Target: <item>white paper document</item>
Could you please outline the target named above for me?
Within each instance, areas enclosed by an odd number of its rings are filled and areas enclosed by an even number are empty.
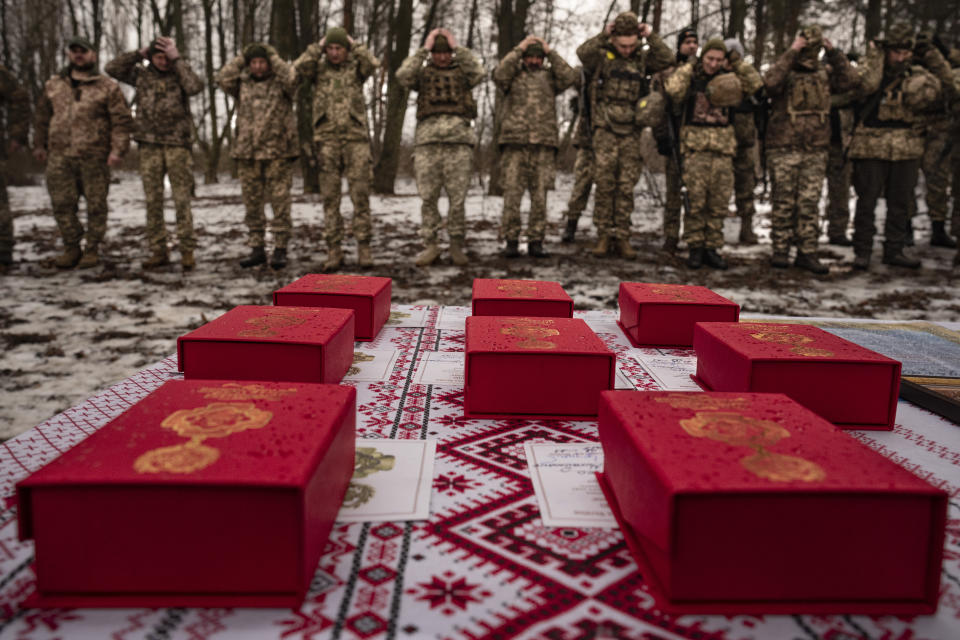
[[[594,473],[603,470],[603,453],[600,443],[525,443],[525,452],[543,524],[548,527],[615,528],[617,524]]]
[[[390,317],[384,325],[388,327],[405,328],[421,328],[427,326],[427,321],[428,309],[425,307],[417,308],[410,305],[395,305],[391,307]]]
[[[465,331],[465,321],[468,316],[472,315],[472,310],[470,307],[450,306],[445,306],[440,309],[437,321],[436,328],[440,330],[456,330]]]
[[[416,384],[451,386],[463,387],[465,383],[465,354],[461,352],[422,352],[411,381]]]
[[[621,328],[617,325],[618,316],[617,312],[610,310],[591,310],[580,313],[576,313],[575,317],[583,319],[594,333],[605,333],[622,334]]]
[[[398,358],[399,350],[373,350],[355,349],[352,365],[343,379],[347,381],[368,382],[388,381]]]
[[[368,522],[422,520],[429,518],[433,471],[437,440],[419,440],[357,439],[354,473],[336,522]]]
[[[697,358],[693,356],[633,356],[637,361],[651,376],[654,380],[663,390],[674,391],[701,391],[701,388],[689,377],[696,373]]]

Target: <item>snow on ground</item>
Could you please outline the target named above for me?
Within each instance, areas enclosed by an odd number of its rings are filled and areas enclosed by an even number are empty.
[[[3,399],[0,405],[0,440],[21,432],[103,388],[174,352],[176,338],[238,304],[270,304],[271,291],[318,267],[325,257],[319,197],[301,194],[299,184],[294,187],[293,217],[295,226],[288,268],[278,273],[266,268],[242,270],[236,262],[247,254],[239,183],[198,186],[193,208],[198,244],[196,271],[182,274],[174,247],[174,265],[159,271],[142,272],[144,203],[138,175],[121,172],[110,190],[110,221],[102,267],[87,271],[58,271],[51,263],[61,246],[44,186],[10,188],[11,205],[16,217],[15,267],[0,277],[0,335],[5,347],[0,363]],[[729,219],[725,231],[730,271],[686,270],[684,251],[674,257],[661,252],[659,200],[645,192],[652,179],[662,193],[662,176],[649,176],[639,184],[633,242],[641,257],[635,261],[596,258],[587,251],[595,240],[588,211],[580,223],[577,245],[560,245],[561,216],[571,187],[571,176],[560,174],[556,191],[550,192],[547,246],[552,258],[505,260],[497,255],[501,198],[484,196],[479,184],[470,190],[467,205],[471,265],[461,270],[444,257],[441,265],[419,270],[411,264],[419,248],[419,201],[413,181],[400,181],[396,196],[373,198],[376,268],[366,273],[393,277],[393,302],[468,305],[473,277],[503,277],[560,281],[580,309],[616,309],[619,281],[650,281],[704,285],[742,304],[744,312],[783,315],[960,321],[959,270],[951,268],[954,251],[928,247],[929,221],[923,216],[916,218],[918,245],[915,251],[925,262],[919,274],[881,266],[877,248],[871,272],[851,272],[852,250],[825,246],[820,255],[831,267],[830,275],[818,277],[793,269],[782,271],[769,269],[769,205],[759,203],[760,246],[737,247],[738,218]],[[347,242],[348,263],[344,272],[356,272],[354,242]],[[173,207],[168,203],[168,228],[173,232]],[[349,218],[352,207],[346,194],[342,207]]]

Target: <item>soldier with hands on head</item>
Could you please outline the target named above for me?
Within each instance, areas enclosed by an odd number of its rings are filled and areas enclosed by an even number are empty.
[[[520,256],[518,245],[522,225],[520,207],[524,191],[529,191],[531,204],[526,232],[529,256],[537,258],[548,257],[542,246],[545,235],[547,190],[552,185],[555,174],[555,160],[559,139],[555,98],[575,82],[577,73],[541,38],[530,34],[503,58],[493,73],[493,79],[504,95],[500,129],[497,142],[502,150],[501,161],[503,169],[503,212],[501,234],[506,241],[505,257],[511,258]]]
[[[742,43],[733,37],[723,41],[727,49],[727,69],[734,72],[741,80],[744,92],[743,100],[733,111],[732,116],[737,147],[733,162],[734,174],[734,191],[737,214],[740,219],[739,243],[747,245],[755,245],[758,241],[753,228],[755,212],[754,192],[756,184],[756,151],[757,141],[756,110],[765,108],[764,82],[758,71],[744,59],[744,49]]]
[[[297,76],[292,66],[283,60],[272,46],[253,42],[219,71],[217,81],[222,90],[236,100],[236,129],[232,155],[236,159],[243,197],[250,255],[239,262],[241,267],[248,268],[266,263],[264,202],[269,199],[273,212],[271,225],[274,247],[270,262],[272,269],[280,269],[286,266],[288,244],[291,233],[291,189],[294,164],[298,154],[298,131],[294,114],[294,104],[297,87]]]
[[[704,263],[716,269],[726,269],[728,264],[718,251],[723,245],[723,228],[734,183],[733,162],[737,145],[731,115],[732,108],[740,104],[744,94],[741,80],[735,72],[726,70],[726,46],[721,38],[712,38],[704,44],[699,60],[685,63],[665,81],[665,89],[671,100],[680,106],[683,114],[679,141],[683,158],[683,180],[689,192],[690,211],[684,222],[684,238],[689,248],[687,267],[698,270]]]
[[[771,112],[766,138],[768,162],[772,178],[772,249],[771,267],[788,268],[791,242],[798,246],[794,266],[819,274],[826,274],[830,269],[821,263],[816,255],[820,230],[819,221],[819,203],[827,167],[828,150],[831,137],[830,113],[832,93],[850,90],[857,84],[857,76],[845,56],[824,37],[819,25],[810,25],[801,29],[792,44],[768,70],[764,78],[771,101]],[[830,69],[829,73],[820,60],[821,49],[825,50],[825,57]]]
[[[123,54],[106,65],[105,72],[117,80],[136,88],[136,111],[134,139],[139,144],[139,162],[146,203],[146,236],[151,255],[143,264],[144,268],[154,268],[169,264],[166,228],[163,207],[165,175],[169,176],[175,208],[181,262],[184,270],[193,270],[195,242],[190,201],[194,187],[192,146],[192,128],[189,98],[202,90],[203,82],[180,55],[173,38],[160,36],[142,49]]]
[[[379,66],[379,62],[365,46],[354,41],[343,28],[336,27],[329,29],[319,43],[314,43],[292,64],[300,77],[313,84],[314,94],[312,113],[315,143],[321,171],[321,193],[324,207],[325,233],[328,255],[321,268],[324,272],[338,269],[343,261],[342,243],[344,232],[340,210],[342,177],[346,176],[353,205],[353,234],[358,244],[358,265],[365,268],[373,265],[371,250],[372,224],[369,200],[372,174],[372,163],[368,123],[363,85]]]
[[[635,258],[636,254],[629,241],[634,187],[642,172],[640,137],[643,127],[653,125],[662,115],[662,97],[650,91],[650,74],[665,69],[675,63],[674,54],[646,23],[641,24],[633,12],[623,12],[600,34],[584,42],[576,51],[591,80],[590,91],[596,185],[594,211],[594,222],[597,228],[598,240],[594,255],[603,256],[613,247],[625,258]],[[641,47],[640,38],[647,38],[649,45],[647,49]]]
[[[93,45],[84,38],[74,37],[67,44],[68,66],[47,81],[37,104],[35,123],[34,155],[38,161],[47,165],[46,179],[53,210],[64,244],[64,252],[54,260],[57,268],[90,268],[100,264],[99,250],[106,231],[110,168],[119,164],[128,147],[133,120],[118,84],[100,73],[96,66],[97,55]],[[85,231],[77,215],[79,199],[82,193],[87,203],[87,226]]]
[[[580,216],[586,207],[594,182],[594,157],[592,145],[592,127],[590,121],[589,79],[585,77],[582,66],[575,68],[577,78],[575,84],[579,95],[571,101],[576,120],[572,143],[576,150],[573,173],[574,182],[564,215],[565,225],[561,243],[574,243]]]
[[[465,251],[465,203],[477,137],[472,124],[478,113],[471,89],[482,81],[485,72],[476,55],[468,49],[458,45],[451,32],[438,27],[429,33],[422,48],[403,61],[397,72],[397,80],[406,88],[417,92],[417,122],[414,144],[414,167],[419,195],[422,201],[421,212],[422,217],[420,234],[426,247],[415,259],[416,266],[429,266],[441,256],[437,236],[443,224],[438,207],[441,190],[446,190],[448,200],[447,227],[450,255],[454,265],[465,266],[468,262]]]
[[[4,269],[13,263],[12,252],[14,244],[14,232],[12,211],[9,206],[7,190],[7,151],[14,152],[28,145],[28,137],[30,110],[28,94],[19,84],[11,71],[0,64],[0,120],[4,119],[2,110],[6,110],[5,126],[0,129],[0,269]],[[6,140],[9,135],[9,144]]]

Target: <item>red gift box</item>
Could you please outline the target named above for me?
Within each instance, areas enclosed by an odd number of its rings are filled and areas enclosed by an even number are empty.
[[[466,342],[464,403],[466,416],[475,418],[511,417],[561,419],[594,419],[597,414],[600,391],[614,388],[615,374],[615,356],[581,319],[470,316],[466,320]]]
[[[717,391],[784,393],[836,425],[849,428],[891,430],[895,420],[901,370],[901,363],[811,325],[762,323],[700,323],[696,325],[693,345],[697,355],[697,376],[705,389]]]
[[[621,282],[619,290],[620,326],[633,346],[651,345],[688,347],[692,345],[694,325],[698,322],[737,322],[739,317],[739,305],[702,286],[667,284]]]
[[[351,478],[354,465],[356,390],[345,386],[284,383],[246,383],[196,380],[168,382],[85,440],[17,485],[20,538],[35,540],[37,592],[27,607],[162,607],[214,606],[298,607],[307,591]]]
[[[273,292],[273,303],[278,306],[317,307],[352,309],[355,313],[355,341],[370,341],[376,338],[379,332],[390,316],[391,293],[392,279],[384,277],[326,274],[309,274]]]
[[[782,394],[685,393],[618,391],[602,393],[598,431],[605,455],[601,481],[631,549],[664,610],[674,613],[771,614],[823,613],[932,614],[937,606],[947,511],[947,495],[862,444]]]
[[[478,278],[473,280],[472,301],[472,316],[509,316],[573,318],[573,300],[557,282],[545,281],[498,279],[482,279]]]
[[[256,306],[239,306],[178,339],[178,367],[187,379],[265,380],[324,383],[338,383],[348,371],[353,359],[354,312],[341,309]]]

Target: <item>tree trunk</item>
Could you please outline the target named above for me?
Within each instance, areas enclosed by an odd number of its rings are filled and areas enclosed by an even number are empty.
[[[654,32],[659,33],[661,29],[663,9],[663,0],[654,0],[654,11],[652,27]]]
[[[763,61],[767,26],[765,12],[765,0],[756,0],[755,5],[755,21],[756,31],[754,47],[754,65],[758,70],[761,66]]]
[[[343,27],[347,32],[347,33],[352,35],[354,30],[354,11],[353,0],[344,0],[343,5]]]
[[[213,32],[213,0],[203,0],[204,25],[205,37],[205,66],[209,105],[210,138],[206,145],[206,165],[204,173],[205,184],[218,183],[218,172],[222,141],[218,125],[218,114],[216,98],[216,83],[214,65]]]
[[[389,51],[388,70],[387,104],[382,148],[374,173],[374,192],[385,194],[392,194],[398,169],[403,123],[407,107],[407,92],[396,79],[396,73],[402,62],[409,52],[412,36],[413,0],[399,0],[397,12],[390,24],[392,47]]]
[[[312,101],[313,90],[310,83],[302,82],[297,93],[297,122],[300,144],[300,160],[304,193],[319,193],[319,167],[313,151]],[[299,0],[300,27],[299,38],[299,51],[305,50],[316,38],[318,29],[317,10],[317,3],[312,0]]]
[[[879,37],[881,29],[881,16],[882,0],[868,0],[867,4],[865,20],[865,41],[869,42]]]
[[[729,38],[736,38],[742,40],[744,36],[744,26],[747,9],[747,5],[746,0],[732,0],[730,7],[730,17],[728,26],[725,35]]]
[[[527,14],[531,4],[530,0],[501,0],[496,18],[498,29],[498,61],[506,56],[525,36]],[[492,155],[492,163],[490,169],[488,191],[489,195],[502,195],[502,188],[500,170],[500,152],[497,141],[500,128],[503,94],[498,88],[495,97],[493,136]]]

